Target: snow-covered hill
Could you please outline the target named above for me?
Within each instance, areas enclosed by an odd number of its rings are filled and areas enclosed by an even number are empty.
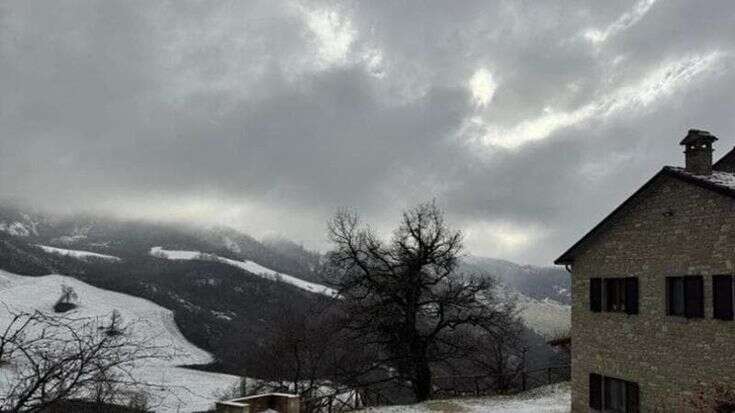
[[[133,334],[143,340],[150,340],[152,344],[166,348],[170,351],[166,360],[150,360],[135,367],[134,374],[137,379],[155,384],[159,391],[153,395],[156,411],[167,412],[203,411],[211,408],[215,394],[231,387],[239,381],[239,377],[187,369],[177,366],[189,364],[204,364],[212,361],[212,356],[187,341],[176,326],[172,312],[147,300],[94,287],[73,278],[59,275],[51,275],[40,277],[27,277],[0,271],[0,302],[13,311],[39,311],[53,313],[53,307],[60,294],[62,284],[72,287],[79,297],[79,307],[66,314],[78,317],[107,317],[116,309],[124,322],[136,322]],[[9,312],[4,310],[0,312],[0,329],[9,323]],[[9,365],[0,368],[0,383],[10,377]]]
[[[520,316],[526,326],[546,339],[550,339],[555,337],[564,332],[568,332],[571,325],[571,307],[560,303],[551,299],[538,300],[519,293],[517,299]]]
[[[559,384],[541,387],[527,392],[511,396],[501,396],[482,398],[434,400],[415,405],[369,408],[361,412],[368,413],[424,413],[447,412],[482,413],[534,413],[538,412],[553,413],[567,413],[571,411],[570,387],[568,383]]]
[[[281,273],[260,265],[252,261],[240,261],[217,256],[217,255],[197,251],[175,250],[166,250],[161,247],[153,247],[150,252],[151,255],[160,258],[172,260],[202,260],[215,261],[236,267],[270,280],[283,282],[313,293],[323,294],[334,297],[337,295],[337,291],[326,286],[319,284],[303,280],[293,276]]]

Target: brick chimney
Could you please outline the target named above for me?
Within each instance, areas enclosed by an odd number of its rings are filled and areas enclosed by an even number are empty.
[[[687,172],[697,175],[712,175],[712,143],[718,139],[708,131],[693,129],[689,129],[687,136],[679,144],[685,146],[685,168]]]

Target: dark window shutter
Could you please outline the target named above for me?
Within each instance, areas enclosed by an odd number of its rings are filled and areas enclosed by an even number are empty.
[[[703,318],[704,316],[703,278],[700,276],[685,276],[686,314],[686,318]]]
[[[591,278],[590,281],[590,307],[591,311],[596,312],[600,312],[602,309],[602,280],[599,278]]]
[[[672,298],[673,282],[671,277],[667,277],[666,280],[666,295],[665,293],[666,299],[666,314],[668,315],[672,315]]]
[[[639,413],[639,387],[637,383],[631,382],[626,382],[626,413]]]
[[[639,289],[638,288],[638,278],[634,277],[625,278],[625,300],[626,312],[629,314],[638,314]]]
[[[733,277],[730,275],[715,275],[713,278],[713,316],[715,319],[726,320],[733,320]]]
[[[592,373],[589,376],[589,408],[597,410],[602,410],[602,376]]]

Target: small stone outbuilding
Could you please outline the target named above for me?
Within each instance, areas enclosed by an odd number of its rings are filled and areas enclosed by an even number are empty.
[[[280,393],[267,393],[218,402],[216,404],[216,409],[217,413],[255,413],[270,412],[285,413],[299,413],[300,409],[300,398],[296,395]]]
[[[703,411],[693,403],[697,400],[712,400],[720,389],[735,389],[735,322],[733,318],[733,277],[735,273],[735,149],[713,164],[712,147],[717,138],[705,131],[691,129],[681,143],[685,148],[685,168],[665,166],[600,223],[555,261],[571,271],[573,295],[571,340],[574,344],[572,350],[572,412],[676,412]]]

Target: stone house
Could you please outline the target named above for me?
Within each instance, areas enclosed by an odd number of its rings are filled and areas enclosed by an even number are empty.
[[[665,166],[595,227],[554,262],[566,266],[572,275],[572,412],[663,412],[698,411],[691,400],[702,396],[708,401],[719,386],[735,390],[735,322],[733,318],[733,275],[735,271],[735,148],[713,165],[712,146],[717,139],[707,131],[691,130],[681,142],[685,149],[685,168]]]

